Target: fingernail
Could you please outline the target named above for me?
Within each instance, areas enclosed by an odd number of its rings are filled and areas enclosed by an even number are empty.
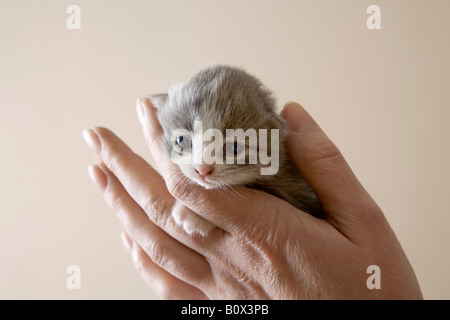
[[[129,236],[124,232],[121,232],[120,236],[123,244],[128,253],[132,253],[133,242]]]
[[[294,101],[290,101],[286,103],[282,111],[281,112],[282,116],[285,110],[289,105],[294,105],[292,104],[298,105],[298,103]]]
[[[282,116],[286,121],[288,125],[289,130],[295,132],[299,130],[301,124],[302,116],[304,110],[301,106],[301,105],[295,102],[288,102],[284,107],[281,113]]]
[[[89,166],[88,167],[88,172],[91,179],[97,187],[98,188],[103,192],[106,188],[108,181],[106,174],[103,171],[99,166],[95,165],[91,165]]]
[[[82,134],[85,141],[92,150],[97,153],[100,153],[101,149],[101,143],[99,138],[95,132],[91,129],[86,129],[82,131]]]
[[[141,123],[144,123],[146,117],[146,113],[143,99],[146,99],[144,98],[138,98],[136,102],[137,110],[138,117]]]

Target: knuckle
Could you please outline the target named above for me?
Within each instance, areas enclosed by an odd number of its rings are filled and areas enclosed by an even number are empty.
[[[111,206],[114,211],[118,214],[124,210],[126,200],[124,196],[119,194],[111,194]]]
[[[109,167],[111,171],[115,172],[119,169],[123,169],[127,168],[128,164],[128,162],[127,158],[122,152],[118,152],[118,151],[113,150],[107,159],[108,168]]]
[[[308,156],[309,156],[309,161],[312,162],[316,162],[327,161],[336,162],[340,161],[342,157],[340,152],[337,148],[332,142],[328,141],[319,141],[311,150]]]
[[[145,251],[146,251],[150,258],[154,263],[162,268],[166,265],[166,262],[164,245],[156,241],[150,241],[145,247]]]
[[[324,160],[327,161],[340,160],[342,156],[338,148],[334,144],[323,132],[319,126],[314,125],[309,128],[298,134],[297,133],[297,138],[308,142],[306,146],[306,152],[303,153],[303,155],[307,161],[312,162],[320,162]]]
[[[377,229],[381,226],[386,225],[386,221],[383,213],[379,206],[370,198],[368,196],[365,201],[360,199],[358,200],[361,204],[355,209],[360,213],[354,216],[359,217],[361,224]]]
[[[189,185],[183,177],[179,177],[178,175],[175,175],[167,180],[167,188],[169,192],[173,197],[177,199],[181,199],[185,198],[189,196],[190,190]]]
[[[151,195],[146,195],[142,198],[141,205],[143,209],[151,221],[158,226],[162,227],[164,229],[166,222],[166,204],[157,198]]]

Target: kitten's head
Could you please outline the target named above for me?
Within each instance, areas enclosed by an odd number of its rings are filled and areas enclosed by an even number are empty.
[[[264,180],[265,176],[261,175],[261,169],[269,165],[259,156],[262,152],[273,157],[271,145],[277,139],[272,139],[271,129],[278,129],[278,152],[284,152],[282,144],[286,123],[274,112],[275,102],[271,94],[258,79],[237,68],[225,66],[216,66],[202,70],[185,85],[172,88],[165,94],[154,95],[150,97],[154,106],[158,109],[157,115],[164,132],[165,146],[172,160],[177,163],[186,177],[208,189],[218,188],[235,185],[245,185]],[[267,129],[266,135],[260,133],[259,129]],[[283,160],[277,154],[277,159]],[[268,137],[265,142],[263,137]]]

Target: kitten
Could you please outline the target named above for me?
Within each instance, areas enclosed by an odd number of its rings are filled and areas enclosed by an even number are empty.
[[[225,189],[240,185],[262,190],[283,199],[296,207],[317,217],[323,217],[321,205],[313,191],[287,157],[283,143],[287,130],[286,122],[275,111],[275,101],[270,91],[255,77],[238,68],[220,65],[203,69],[184,85],[174,87],[165,94],[154,95],[149,98],[157,109],[157,117],[163,129],[165,146],[172,160],[177,163],[185,176],[190,180],[208,189]],[[188,233],[198,233],[205,236],[214,226],[177,202],[172,211],[173,220]],[[257,153],[264,151],[272,157],[275,174],[262,175],[262,170],[267,170],[268,164],[259,158],[250,161],[251,150]],[[242,131],[261,133],[259,129],[267,129],[266,140],[262,134],[257,137],[258,145],[252,149],[250,136],[242,140]],[[213,163],[205,161],[197,162],[183,160],[199,159],[207,153],[212,154],[209,144],[213,146],[215,159],[224,160]],[[223,139],[214,138],[212,142],[206,142],[203,134],[208,129],[215,129],[223,135]],[[242,129],[240,138],[232,137],[231,141],[227,129]],[[246,160],[245,164],[229,163],[225,158]],[[270,134],[278,130],[279,136]],[[201,123],[201,130],[197,125]]]

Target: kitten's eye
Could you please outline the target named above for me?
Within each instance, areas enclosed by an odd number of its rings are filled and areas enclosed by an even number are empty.
[[[237,155],[238,155],[244,151],[245,149],[245,145],[237,142],[231,143],[232,142],[227,142],[226,145],[226,152],[230,154]]]
[[[177,136],[176,139],[176,144],[182,148],[185,149],[191,148],[191,142],[189,138],[185,136]]]

